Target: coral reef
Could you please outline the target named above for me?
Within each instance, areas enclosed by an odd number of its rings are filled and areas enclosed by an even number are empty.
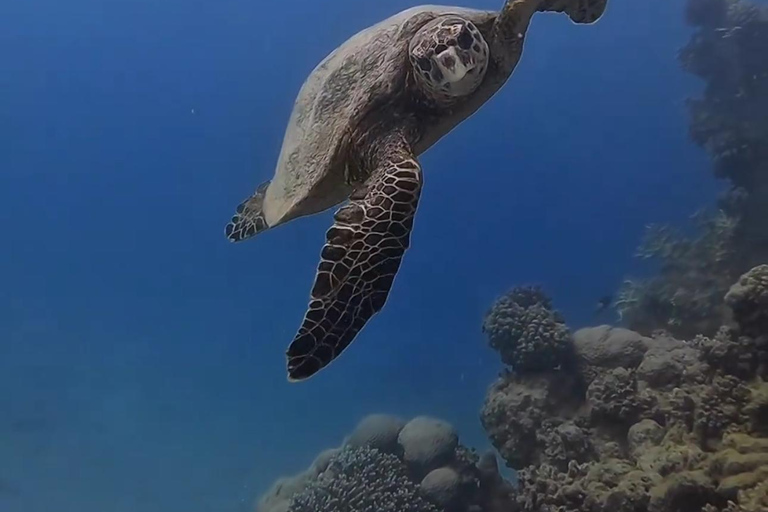
[[[567,373],[560,372],[546,375],[517,376],[510,373],[492,385],[482,410],[481,421],[493,444],[510,467],[517,469],[533,464],[555,460],[564,465],[571,459],[586,459],[591,451],[588,441],[578,427],[567,420],[572,416],[570,409],[579,408],[581,396],[574,381]]]
[[[768,335],[768,265],[760,265],[741,276],[738,282],[733,285],[725,296],[725,301],[733,311],[735,319],[746,334],[754,336]]]
[[[417,487],[407,476],[407,469],[404,463],[394,455],[384,453],[375,448],[363,447],[356,448],[348,447],[331,457],[327,469],[310,481],[294,495],[287,509],[290,512],[314,512],[318,511],[337,512],[349,511],[370,512],[436,512],[436,508],[421,496]]]
[[[551,300],[536,286],[516,287],[502,297],[498,299],[487,314],[483,323],[483,330],[487,335],[491,346],[501,354],[503,362],[519,373],[550,370],[567,361],[571,335],[560,314],[552,308]]]
[[[690,137],[711,156],[715,177],[725,180],[728,188],[711,212],[696,215],[696,234],[687,238],[669,226],[650,226],[638,253],[640,257],[657,261],[660,265],[658,273],[647,280],[628,279],[620,291],[615,306],[627,327],[647,335],[657,329],[664,329],[678,337],[689,338],[697,334],[714,335],[718,328],[729,321],[729,310],[722,301],[731,283],[740,275],[755,266],[768,261],[768,154],[768,63],[764,49],[768,47],[768,6],[741,0],[687,0],[686,17],[695,30],[690,42],[678,53],[682,68],[700,78],[706,83],[702,96],[688,101]]]
[[[523,373],[505,372],[489,389],[480,417],[492,442],[509,466],[519,471],[513,512],[768,512],[768,386],[765,361],[768,357],[765,326],[766,266],[753,269],[732,286],[724,303],[730,305],[737,325],[719,328],[714,336],[682,340],[660,331],[649,337],[623,328],[600,326],[577,330],[571,339],[573,362],[557,370]]]
[[[258,512],[767,512],[768,496],[768,335],[765,322],[768,266],[759,266],[742,275],[729,289],[723,303],[732,308],[733,325],[721,326],[714,335],[681,339],[660,331],[648,337],[625,328],[604,325],[579,329],[572,334],[539,288],[516,289],[497,303],[482,327],[489,338],[515,340],[514,344],[491,342],[504,362],[518,366],[503,372],[489,388],[479,419],[506,465],[518,471],[516,487],[501,476],[494,451],[479,455],[461,444],[458,433],[448,422],[423,415],[406,420],[386,414],[371,414],[360,421],[340,446],[321,452],[306,471],[278,480],[255,506]]]
[[[658,274],[650,279],[625,281],[614,304],[623,322],[634,330],[648,335],[659,328],[681,337],[689,337],[700,333],[713,334],[727,316],[727,309],[723,303],[723,296],[737,274],[740,266],[735,260],[733,238],[737,223],[736,219],[719,210],[716,214],[696,216],[698,236],[687,238],[669,226],[650,225],[636,255],[644,259],[657,259],[660,263]]]
[[[255,512],[507,512],[513,505],[513,486],[499,474],[495,455],[491,452],[479,456],[459,443],[458,434],[450,424],[436,418],[418,416],[408,421],[386,414],[372,414],[362,419],[340,447],[322,451],[308,469],[294,476],[279,479],[257,502]]]

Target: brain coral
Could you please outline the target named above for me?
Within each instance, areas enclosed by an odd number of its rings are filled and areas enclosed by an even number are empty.
[[[437,419],[424,416],[419,416],[408,422],[399,433],[398,441],[402,449],[404,462],[413,470],[418,473],[425,474],[436,468],[449,463],[454,459],[458,443],[458,435],[455,429],[447,422]]]
[[[483,331],[488,335],[490,346],[499,352],[504,363],[511,366],[518,373],[534,372],[551,370],[566,362],[572,348],[571,334],[558,312],[552,309],[551,300],[537,287],[517,287],[498,299],[486,316],[483,325]]]
[[[458,501],[461,491],[461,477],[454,469],[447,467],[443,467],[431,471],[421,482],[421,493],[433,503],[445,509],[452,510],[454,504]]]
[[[406,422],[397,417],[386,414],[372,414],[365,417],[357,426],[349,438],[348,444],[353,447],[361,447],[366,446],[378,449],[383,452],[388,453],[397,453],[398,449],[398,436]]]
[[[312,481],[301,491],[295,495],[287,512],[437,512],[437,509],[421,496],[416,485],[408,478],[406,466],[394,455],[384,453],[376,449],[367,447],[346,447],[331,458],[327,470]]]

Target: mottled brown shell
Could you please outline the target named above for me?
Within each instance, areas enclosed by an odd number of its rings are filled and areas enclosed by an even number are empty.
[[[494,13],[456,7],[434,6],[419,6],[401,12],[356,34],[327,56],[309,75],[298,94],[286,130],[274,177],[267,190],[263,209],[268,225],[275,226],[298,217],[319,212],[343,202],[352,191],[346,183],[344,167],[350,138],[360,121],[366,114],[376,111],[377,105],[391,103],[397,94],[406,94],[405,81],[409,67],[408,44],[419,28],[439,15],[451,13],[485,24],[494,17]],[[387,109],[382,109],[377,115],[386,115]]]

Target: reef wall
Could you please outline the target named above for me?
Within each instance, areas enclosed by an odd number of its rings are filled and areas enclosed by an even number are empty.
[[[721,327],[713,338],[699,335],[687,340],[660,333],[651,337],[630,330],[605,325],[577,330],[564,341],[562,319],[541,291],[531,292],[532,288],[517,288],[497,301],[487,315],[484,327],[490,344],[505,361],[551,361],[550,366],[511,366],[489,389],[480,417],[491,441],[508,465],[519,472],[512,511],[529,512],[710,512],[721,511],[768,512],[768,376],[768,265],[761,265],[744,274],[726,293],[723,302],[731,309],[736,327]],[[554,352],[568,355],[568,361],[553,357]],[[534,297],[538,301],[521,301],[518,297]]]
[[[710,155],[714,175],[726,183],[726,191],[713,207],[695,214],[695,235],[686,237],[672,226],[650,225],[637,253],[638,257],[659,263],[659,272],[648,279],[628,278],[617,295],[615,306],[626,326],[647,335],[658,329],[664,329],[676,336],[691,337],[701,333],[713,337],[721,325],[730,323],[730,310],[723,302],[724,293],[738,276],[755,266],[768,261],[768,113],[768,6],[737,0],[688,0],[686,6],[687,22],[695,29],[691,40],[679,53],[679,61],[683,69],[703,80],[705,85],[703,95],[687,100],[691,140]]]

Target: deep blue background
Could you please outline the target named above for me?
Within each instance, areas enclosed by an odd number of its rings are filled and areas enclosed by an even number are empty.
[[[613,318],[591,318],[595,300],[617,288],[626,273],[638,270],[632,255],[647,222],[685,222],[691,211],[711,203],[716,191],[705,156],[688,142],[684,99],[702,86],[678,69],[675,52],[689,38],[680,3],[666,0],[613,1],[603,19],[595,26],[575,26],[563,15],[536,15],[520,65],[502,92],[422,157],[426,182],[412,243],[387,305],[339,360],[307,383],[286,383],[284,351],[301,320],[330,212],[295,222],[244,244],[231,245],[222,231],[235,206],[272,173],[293,99],[306,75],[323,56],[358,30],[415,3],[407,1],[347,0],[272,2],[233,0],[29,0],[4,2],[0,22],[0,511],[14,512],[241,511],[280,474],[298,472],[322,449],[335,444],[367,413],[434,414],[455,423],[468,445],[488,446],[477,416],[485,391],[501,366],[480,332],[481,317],[497,296],[515,284],[542,283],[574,328]],[[471,7],[496,9],[496,0],[474,0]]]

